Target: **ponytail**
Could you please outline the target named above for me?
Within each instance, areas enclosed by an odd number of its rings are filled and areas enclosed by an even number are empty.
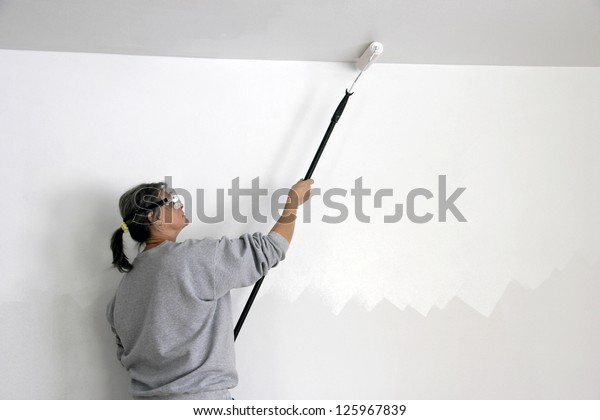
[[[113,234],[111,240],[111,248],[113,256],[112,264],[117,268],[119,272],[124,273],[129,272],[133,267],[124,252],[123,240],[123,236],[124,232],[122,228],[118,228]]]
[[[156,206],[151,210],[147,209],[148,205],[148,201],[153,202],[160,198],[160,194],[166,187],[166,183],[160,182],[158,183],[145,183],[132,188],[122,195],[119,201],[119,209],[122,218],[127,219],[122,221],[122,227],[116,230],[111,237],[110,245],[113,256],[112,264],[122,273],[126,273],[130,271],[134,268],[132,263],[130,263],[124,251],[124,246],[123,241],[125,230],[129,233],[132,239],[138,243],[138,251],[150,236],[151,232],[150,230],[151,222],[148,218],[148,212],[153,211],[152,222],[158,219],[160,209]]]

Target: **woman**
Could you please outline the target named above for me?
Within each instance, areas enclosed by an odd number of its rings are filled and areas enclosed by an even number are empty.
[[[129,372],[131,379],[130,390],[134,399],[232,399],[229,390],[237,385],[238,380],[235,363],[233,328],[230,289],[253,285],[284,258],[293,235],[297,208],[309,198],[312,180],[301,180],[291,187],[282,215],[267,236],[261,233],[245,234],[236,239],[229,238],[176,241],[179,233],[189,222],[185,215],[181,200],[162,183],[142,184],[126,192],[119,200],[120,212],[123,218],[122,226],[112,236],[113,265],[124,275],[113,298],[107,308],[107,318],[116,337],[118,359]],[[127,233],[145,249],[130,263],[123,250],[123,235]]]

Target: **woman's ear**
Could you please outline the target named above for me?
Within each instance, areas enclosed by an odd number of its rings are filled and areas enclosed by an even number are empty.
[[[151,225],[153,222],[153,212],[148,212],[147,214],[147,218]]]

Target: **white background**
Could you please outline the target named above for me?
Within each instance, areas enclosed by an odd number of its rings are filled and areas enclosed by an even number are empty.
[[[366,188],[395,190],[381,210],[364,205],[372,223],[357,222],[351,197],[345,199],[351,215],[343,224],[323,224],[320,216],[337,214],[312,198],[312,222],[298,225],[287,259],[269,274],[236,345],[241,384],[232,392],[237,399],[599,398],[600,346],[598,213],[600,72],[597,68],[474,67],[377,64],[362,77],[316,171],[314,187],[351,189],[360,176]],[[349,64],[220,60],[0,51],[0,140],[5,199],[1,207],[3,286],[1,290],[0,397],[22,399],[69,398],[128,398],[128,376],[116,360],[114,339],[104,318],[104,309],[121,277],[110,265],[109,237],[119,224],[117,200],[126,189],[141,182],[157,182],[171,175],[174,188],[215,190],[229,187],[236,176],[246,188],[257,175],[268,190],[288,187],[304,175],[338,101],[357,74]],[[268,231],[273,223],[235,223],[228,211],[224,224],[202,225],[195,216],[179,239]],[[430,223],[383,223],[383,217],[414,188],[428,188],[436,199],[417,199],[417,212],[435,214]],[[466,187],[456,204],[468,221],[460,224],[449,212],[446,224],[437,220],[438,175],[447,175],[448,193]],[[249,291],[235,293],[237,316]],[[267,214],[269,199],[260,204]]]

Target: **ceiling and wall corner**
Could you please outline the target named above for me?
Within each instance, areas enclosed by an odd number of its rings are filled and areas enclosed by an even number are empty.
[[[52,0],[0,0],[0,49],[7,49],[235,59],[241,59],[351,62],[359,56],[371,41],[381,41],[386,47],[380,63],[474,65],[600,67],[600,0],[420,0],[327,0],[167,0]]]

